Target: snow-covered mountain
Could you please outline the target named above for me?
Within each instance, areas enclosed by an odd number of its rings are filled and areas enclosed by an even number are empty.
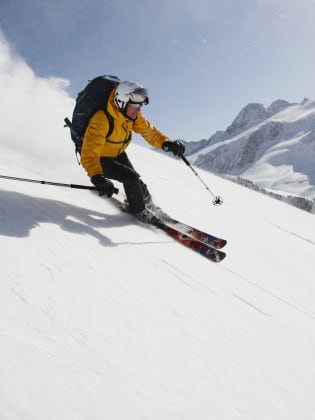
[[[253,102],[244,107],[227,129],[216,133],[207,140],[186,144],[188,153],[192,162],[199,167],[221,174],[232,176],[239,179],[248,180],[268,191],[284,195],[300,196],[306,198],[306,202],[312,202],[315,198],[315,101],[305,99],[299,104],[291,104],[283,100],[277,100],[268,107]]]

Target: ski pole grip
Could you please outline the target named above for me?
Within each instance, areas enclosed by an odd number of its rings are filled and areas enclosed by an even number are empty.
[[[187,166],[191,166],[189,161],[188,161],[184,155],[182,156],[181,157],[183,161],[184,161]]]

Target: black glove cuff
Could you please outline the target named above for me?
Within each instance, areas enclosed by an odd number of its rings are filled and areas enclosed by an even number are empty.
[[[172,151],[172,142],[170,141],[165,141],[162,145],[162,149],[166,152]]]
[[[102,174],[97,174],[93,176],[90,179],[93,185],[94,184],[96,187],[97,185],[102,178],[104,178],[104,175]]]

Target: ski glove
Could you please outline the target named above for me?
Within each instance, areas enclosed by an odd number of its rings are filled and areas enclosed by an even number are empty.
[[[171,152],[176,156],[181,157],[184,155],[185,151],[185,147],[180,141],[176,140],[177,141],[165,141],[162,146],[162,149],[167,152]]]
[[[100,196],[107,195],[108,199],[109,198],[114,194],[115,190],[114,184],[109,180],[102,174],[98,174],[91,177],[91,181],[96,187],[98,191]]]

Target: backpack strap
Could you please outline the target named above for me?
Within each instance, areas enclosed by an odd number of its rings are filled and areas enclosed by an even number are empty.
[[[109,123],[109,128],[106,136],[106,140],[112,133],[114,128],[114,119],[107,109],[108,108],[104,108],[104,110],[103,110],[107,118]]]

